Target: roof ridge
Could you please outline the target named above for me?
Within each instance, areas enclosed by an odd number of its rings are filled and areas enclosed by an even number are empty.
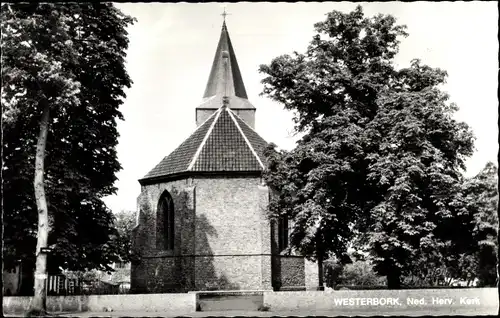
[[[186,170],[187,171],[191,170],[193,167],[201,152],[213,129],[217,121],[220,116],[223,107],[221,107],[208,118],[204,123],[208,121],[211,117],[215,115],[216,116],[211,124],[211,125],[207,131],[202,141],[198,147],[194,155],[192,160]],[[199,126],[200,128],[203,124]]]
[[[264,165],[257,154],[247,137],[242,130],[238,122],[233,115],[231,110],[228,108],[226,108],[231,119],[232,119],[236,126],[238,130],[244,139],[247,145],[250,149],[252,153],[257,160],[260,165],[264,170],[265,168],[265,166]]]
[[[191,134],[188,138],[198,130],[207,122],[217,113],[217,111],[212,114],[198,126],[196,128]]]
[[[182,142],[175,147],[174,150],[180,146],[188,139],[193,135],[207,122],[218,112],[214,112],[213,114],[208,117],[205,121],[198,126],[196,128],[192,133],[187,136],[187,138],[184,138]],[[168,157],[170,155],[166,155],[162,160]]]
[[[265,141],[267,142],[267,140],[266,140],[253,128],[245,122],[246,121],[242,119],[239,115],[232,111],[234,110],[230,109],[229,110],[233,115],[234,116],[241,120],[244,124],[244,125],[250,129],[255,133],[261,138]]]
[[[152,171],[153,171],[176,150],[184,144],[185,144],[185,142],[194,136],[198,130],[202,129],[204,125],[208,122],[215,116],[217,112],[215,112],[209,116],[203,123],[196,127],[196,129],[186,138],[179,144],[175,147],[173,151],[168,155],[163,157],[157,165],[144,176],[145,179]],[[183,170],[186,171],[188,170]]]

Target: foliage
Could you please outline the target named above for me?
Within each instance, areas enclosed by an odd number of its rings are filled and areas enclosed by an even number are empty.
[[[35,149],[43,103],[49,103],[51,113],[45,159],[45,180],[51,229],[49,243],[54,250],[47,263],[53,272],[60,267],[73,270],[98,268],[109,269],[108,264],[118,259],[109,238],[115,234],[112,215],[101,199],[115,192],[116,172],[121,168],[116,156],[117,137],[116,120],[123,119],[119,109],[125,95],[124,89],[132,84],[125,70],[125,51],[128,45],[126,28],[134,19],[124,15],[110,3],[71,3],[63,4],[41,3],[20,4],[2,4],[2,79],[3,159],[4,201],[4,258],[7,262],[20,259],[28,263],[34,263],[37,216],[32,183]]]
[[[482,170],[475,176],[464,181],[459,192],[455,196],[454,203],[455,209],[454,217],[448,220],[443,226],[443,236],[448,240],[447,249],[443,252],[448,254],[447,264],[453,278],[464,279],[472,279],[477,277],[481,286],[496,286],[497,280],[497,273],[496,266],[498,262],[498,216],[497,212],[498,204],[498,169],[492,162],[488,162]]]
[[[325,281],[327,286],[333,288],[338,285],[357,286],[363,287],[380,286],[387,284],[384,276],[377,275],[373,269],[373,265],[370,260],[355,257],[351,252],[352,261],[346,262],[340,262],[334,257],[324,262],[325,270]]]
[[[494,164],[490,162],[475,176],[464,180],[452,196],[448,216],[436,222],[436,227],[433,232],[437,239],[437,245],[433,252],[421,256],[415,263],[410,276],[406,278],[407,284],[434,286],[443,284],[448,285],[453,280],[472,281],[478,277],[480,286],[496,286],[497,278],[496,268],[498,251],[498,216],[496,212],[498,203],[497,179],[498,169]]]
[[[380,137],[373,141],[379,144],[378,150],[369,155],[367,180],[375,184],[377,190],[383,194],[380,201],[370,212],[370,230],[366,232],[376,266],[376,270],[382,274],[396,272],[403,276],[411,274],[413,270],[433,270],[440,267],[442,255],[439,250],[443,243],[439,226],[452,214],[451,199],[460,187],[465,158],[473,153],[473,137],[467,126],[452,119],[456,106],[447,104],[448,95],[439,90],[439,85],[444,83],[445,73],[439,70],[420,65],[419,61],[414,61],[410,68],[399,70],[396,78],[398,83],[394,89],[386,92],[379,100],[380,106],[379,112],[370,126],[375,128]]]
[[[399,38],[407,35],[404,26],[397,25],[394,17],[385,14],[366,19],[359,5],[352,13],[329,12],[325,21],[315,24],[316,33],[305,54],[283,55],[260,67],[260,72],[266,74],[263,93],[295,113],[296,130],[305,134],[292,151],[277,151],[273,145],[267,149],[268,167],[264,175],[265,181],[276,191],[270,203],[270,218],[285,214],[294,222],[290,240],[292,247],[312,258],[318,257],[318,252],[343,258],[350,240],[358,239],[362,247],[366,246],[378,274],[387,276],[389,287],[400,288],[402,278],[425,263],[442,263],[440,249],[443,245],[437,229],[452,213],[452,197],[460,187],[465,159],[473,153],[473,136],[468,126],[451,118],[457,107],[448,102],[448,95],[440,89],[447,75],[445,71],[424,65],[416,58],[408,68],[396,69],[393,60],[398,51]]]
[[[117,231],[117,235],[114,239],[115,244],[113,245],[117,247],[117,252],[120,256],[122,262],[129,262],[133,259],[132,246],[132,231],[136,224],[136,219],[134,211],[127,211],[123,210],[115,215],[114,227],[115,227]]]
[[[325,278],[324,280],[327,287],[333,288],[337,285],[341,284],[341,282],[340,277],[343,271],[344,265],[336,261],[335,258],[327,259],[324,263],[324,274]]]
[[[404,27],[396,26],[394,18],[380,15],[371,19],[365,19],[360,6],[354,12],[347,14],[336,11],[329,13],[326,21],[315,24],[316,33],[305,54],[294,53],[294,57],[286,55],[274,59],[270,65],[262,65],[260,71],[268,75],[263,81],[265,85],[264,94],[279,102],[283,103],[286,109],[295,111],[296,129],[306,134],[291,153],[268,151],[269,167],[265,175],[266,182],[279,193],[271,205],[272,214],[285,213],[296,223],[291,233],[291,243],[302,253],[315,258],[318,250],[326,255],[331,252],[340,257],[346,253],[346,246],[353,234],[353,227],[358,215],[373,206],[372,195],[366,189],[363,176],[367,166],[366,151],[370,146],[366,134],[366,125],[375,114],[377,90],[386,85],[392,72],[390,62],[397,51],[398,36],[405,36]],[[357,199],[362,192],[365,196],[364,203]],[[361,30],[366,34],[360,38]]]
[[[378,275],[373,271],[373,267],[369,261],[356,261],[351,264],[346,264],[343,269],[342,273],[340,277],[340,284],[345,285],[375,286],[385,285],[385,281],[384,277]]]

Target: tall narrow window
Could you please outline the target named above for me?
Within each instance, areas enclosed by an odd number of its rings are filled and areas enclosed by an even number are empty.
[[[169,193],[165,191],[160,198],[158,205],[157,214],[157,220],[156,243],[157,249],[164,250],[173,250],[174,244],[174,208],[173,201]]]
[[[279,251],[281,251],[288,247],[289,241],[289,225],[288,218],[285,214],[285,216],[280,217],[278,223],[278,243]]]

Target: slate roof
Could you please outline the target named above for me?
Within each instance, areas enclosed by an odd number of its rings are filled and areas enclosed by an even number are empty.
[[[249,103],[246,91],[236,57],[225,22],[223,23],[219,41],[213,61],[212,66],[203,97],[205,99],[215,96],[219,97],[223,96],[234,97],[235,100],[240,99],[244,99],[245,101],[234,102],[230,103],[230,108],[256,108]],[[211,104],[202,103],[198,108],[214,108]],[[226,69],[225,60],[227,57],[227,71]],[[239,107],[244,103],[246,107]],[[221,106],[220,102],[216,108]]]
[[[189,137],[177,148],[146,175],[143,180],[152,178],[163,177],[184,172],[258,172],[263,170],[265,159],[263,151],[268,143],[261,137],[228,107],[222,106],[215,113],[196,129],[194,133]]]
[[[197,108],[214,110],[213,114],[203,123],[179,146],[167,156],[140,181],[150,180],[190,172],[261,172],[264,168],[264,160],[263,151],[267,144],[265,140],[261,137],[231,109],[256,109],[248,100],[245,88],[226,26],[224,21],[219,42],[202,102]]]

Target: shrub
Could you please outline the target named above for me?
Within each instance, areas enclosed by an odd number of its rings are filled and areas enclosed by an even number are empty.
[[[385,277],[377,275],[374,271],[371,263],[366,260],[358,260],[348,264],[343,264],[333,261],[325,262],[325,281],[327,286],[333,288],[338,285],[351,286],[380,286],[386,284]]]
[[[339,278],[340,284],[347,285],[375,286],[384,285],[385,283],[385,277],[377,275],[373,270],[372,264],[368,261],[356,261],[351,264],[348,264],[344,266]]]

